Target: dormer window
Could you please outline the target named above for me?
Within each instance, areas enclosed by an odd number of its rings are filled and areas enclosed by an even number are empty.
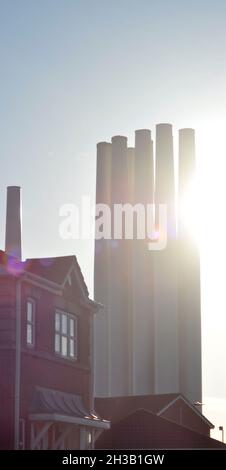
[[[26,320],[27,318],[26,327],[26,342],[28,346],[33,347],[34,347],[35,343],[35,301],[32,299],[28,299],[27,302],[27,315]]]
[[[77,359],[77,319],[70,314],[62,311],[57,310],[55,313],[55,353],[65,358],[72,359]]]

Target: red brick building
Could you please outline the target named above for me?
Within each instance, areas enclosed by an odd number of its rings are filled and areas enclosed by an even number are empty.
[[[98,309],[98,304],[90,300],[84,280],[76,258],[72,256],[46,259],[34,259],[23,262],[0,251],[0,373],[1,377],[0,398],[0,449],[11,449],[27,448],[38,449],[65,449],[92,448],[99,432],[109,427],[109,423],[99,418],[94,411],[93,402],[93,387],[92,344],[93,316]]]
[[[221,442],[211,438],[209,436],[196,432],[189,428],[155,414],[145,409],[138,409],[120,420],[112,424],[111,429],[103,432],[97,440],[96,445],[96,449],[187,449],[226,449],[226,445]]]
[[[181,425],[204,435],[210,436],[210,430],[214,428],[214,426],[199,410],[197,405],[192,405],[183,395],[176,393],[172,393],[168,394],[160,394],[120,397],[95,398],[95,408],[100,415],[114,423],[115,423],[123,419],[130,414],[140,409],[144,409],[156,415]]]
[[[106,419],[111,421],[111,429],[104,431],[99,437],[96,442],[96,448],[109,449],[139,449],[196,448],[225,448],[224,444],[214,439],[210,438],[210,430],[214,428],[212,424],[199,410],[197,406],[192,404],[181,394],[158,394],[153,395],[133,396],[123,397],[101,398],[95,399],[95,408],[100,415]]]

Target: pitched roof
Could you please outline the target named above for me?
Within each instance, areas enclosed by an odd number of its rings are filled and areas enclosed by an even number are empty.
[[[5,252],[0,250],[0,264],[4,270],[4,273],[11,275],[18,275],[26,273],[30,273],[38,276],[49,281],[62,285],[64,282],[70,270],[74,267],[84,294],[88,297],[89,293],[80,268],[76,256],[65,256],[46,258],[40,258],[28,259],[23,262],[11,256],[8,256]]]
[[[56,283],[62,285],[73,265],[79,277],[84,293],[89,297],[89,293],[83,276],[78,262],[76,256],[72,256],[65,256],[46,258],[27,259],[25,262],[26,264],[26,271],[37,275],[48,280]]]
[[[161,394],[145,395],[131,396],[117,397],[95,398],[95,408],[100,415],[113,422],[118,421],[132,412],[134,412],[138,409],[144,409],[160,416],[161,416],[166,409],[174,404],[178,400],[180,400],[196,414],[210,429],[215,427],[189,400],[179,393],[171,393],[169,394]]]
[[[25,262],[25,267],[26,271],[37,275],[41,277],[49,280],[58,284],[62,284],[64,281],[68,273],[70,268],[74,261],[78,262],[74,256],[61,256],[63,257],[39,258],[27,259]]]
[[[191,449],[196,448],[200,449],[211,448],[226,448],[226,445],[218,441],[207,436],[186,428],[179,424],[172,422],[157,415],[147,410],[142,409],[138,409],[117,422],[112,422],[111,429],[101,434],[96,443],[96,449],[172,449],[187,448]]]
[[[169,394],[162,394],[130,396],[117,397],[95,398],[95,408],[100,415],[105,418],[115,422],[124,417],[133,411],[140,408],[144,408],[156,414],[160,411],[167,405],[172,402],[176,398],[181,396],[177,393],[171,393]]]

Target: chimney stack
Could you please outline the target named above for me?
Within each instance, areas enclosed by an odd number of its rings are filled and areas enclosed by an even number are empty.
[[[153,296],[154,301],[155,349],[155,393],[179,393],[179,359],[178,336],[178,318],[177,261],[176,224],[175,199],[174,162],[173,141],[172,124],[163,123],[156,126],[156,163],[155,194],[156,216],[157,230],[159,227],[159,204],[167,204],[167,245],[164,250],[153,252],[152,258],[153,260],[154,279]]]
[[[195,157],[195,133],[194,129],[187,128],[185,129],[179,129],[179,175],[178,208],[178,234],[180,239],[185,237],[190,239],[191,234],[189,233],[189,229],[186,224],[186,212],[184,215],[183,201],[184,197],[188,197],[192,198],[192,190],[195,190],[195,168],[196,164]],[[192,207],[195,203],[194,199],[187,202],[190,205],[191,209],[195,211],[195,207]]]
[[[107,396],[110,392],[110,386],[109,357],[110,353],[109,348],[110,341],[109,336],[109,317],[110,313],[109,296],[110,250],[110,240],[102,238],[95,240],[95,265],[94,288],[94,293],[95,299],[103,305],[103,310],[99,314],[95,316],[94,323],[94,368],[95,372],[94,377],[94,390],[95,396]],[[97,162],[96,185],[96,204],[106,204],[110,207],[111,197],[111,144],[107,142],[99,142],[97,145]]]
[[[17,186],[8,186],[7,189],[7,200],[6,223],[5,248],[6,253],[11,256],[13,256],[20,260],[21,260],[21,188]]]
[[[151,131],[148,129],[140,129],[135,131],[135,163],[134,190],[136,203],[149,204],[153,204],[154,192],[154,180],[153,147],[153,143],[151,139]]]
[[[153,269],[152,254],[148,249],[147,238],[141,239],[136,239],[138,219],[134,223],[134,240],[132,240],[131,252],[132,266],[131,272],[132,326],[132,335],[133,379],[133,387],[132,391],[134,395],[150,394],[154,393],[154,352],[154,325],[153,302]],[[151,131],[148,129],[140,129],[135,131],[135,151],[134,174],[134,204],[140,204],[144,206],[146,216],[147,214],[146,204],[153,204],[154,182],[153,143],[151,137]],[[145,225],[147,231],[147,218]]]
[[[156,174],[155,193],[156,215],[156,225],[159,226],[158,215],[158,204],[167,204],[168,234],[168,239],[175,239],[176,233],[176,225],[175,202],[175,192],[174,169],[173,137],[171,124],[161,123],[156,126]]]
[[[195,130],[186,128],[188,129],[179,129],[179,191],[178,195],[179,203],[178,232],[178,310],[180,350],[179,349],[180,369],[180,392],[187,397],[192,402],[202,402],[202,362],[201,339],[201,310],[200,287],[200,267],[199,250],[194,240],[186,223],[186,208],[184,213],[181,204],[184,196],[188,192],[187,197],[192,198],[191,190],[194,190],[195,168],[196,164],[195,157]],[[187,202],[193,205],[192,210],[196,209],[195,205],[199,201],[191,200]]]

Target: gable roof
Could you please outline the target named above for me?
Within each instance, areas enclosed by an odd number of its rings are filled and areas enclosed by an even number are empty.
[[[70,271],[74,268],[77,275],[78,275],[80,283],[85,295],[88,297],[89,293],[86,284],[76,257],[77,256],[65,256],[46,258],[39,258],[27,259],[25,262],[26,267],[26,271],[32,273],[48,280],[56,283],[60,285],[63,285]]]
[[[24,261],[21,261],[11,256],[7,255],[4,251],[0,250],[0,273],[6,275],[18,276],[24,274],[30,274],[54,283],[60,287],[64,287],[65,282],[69,274],[74,270],[78,281],[79,286],[84,296],[88,299],[89,293],[83,276],[79,265],[76,256],[63,256],[47,258],[38,258],[28,259]]]
[[[25,262],[25,267],[26,271],[37,275],[43,278],[45,278],[51,281],[61,285],[63,282],[73,262],[75,257],[71,256],[61,256],[63,257],[39,258],[27,259]]]
[[[226,445],[218,441],[207,436],[186,428],[179,424],[165,419],[147,410],[142,409],[138,409],[119,421],[112,423],[110,430],[104,432],[97,441],[96,448],[103,449],[163,449],[196,448],[200,449],[209,448],[226,448]]]
[[[194,413],[198,415],[201,420],[210,428],[214,428],[211,422],[197,410],[195,406],[190,403],[184,396],[179,393],[172,393],[168,394],[159,394],[147,395],[131,396],[117,397],[95,398],[95,408],[99,414],[110,421],[115,422],[125,417],[129,414],[136,411],[138,409],[144,409],[153,413],[160,416],[168,408],[172,405],[178,400],[182,400],[185,404],[191,408]]]
[[[180,396],[180,394],[163,394],[147,395],[129,396],[117,397],[95,398],[95,408],[99,414],[105,418],[115,422],[137,409],[144,408],[156,414],[161,411],[164,407],[170,403],[176,398]]]
[[[179,394],[173,401],[168,404],[162,409],[157,413],[160,416],[164,414],[164,412],[178,400],[180,400],[184,402],[194,413],[198,415],[198,417],[208,425],[210,429],[214,429],[215,426],[202,414],[196,406],[197,405],[192,404],[186,397],[181,394]]]
[[[102,306],[101,304],[89,298],[89,293],[76,256],[65,256],[46,258],[40,258],[28,259],[24,261],[21,261],[11,256],[7,255],[4,251],[0,250],[0,276],[11,276],[16,277],[23,276],[27,276],[27,280],[39,282],[43,287],[48,284],[58,290],[62,291],[64,288],[66,283],[73,271],[81,294],[81,303],[95,314]]]

